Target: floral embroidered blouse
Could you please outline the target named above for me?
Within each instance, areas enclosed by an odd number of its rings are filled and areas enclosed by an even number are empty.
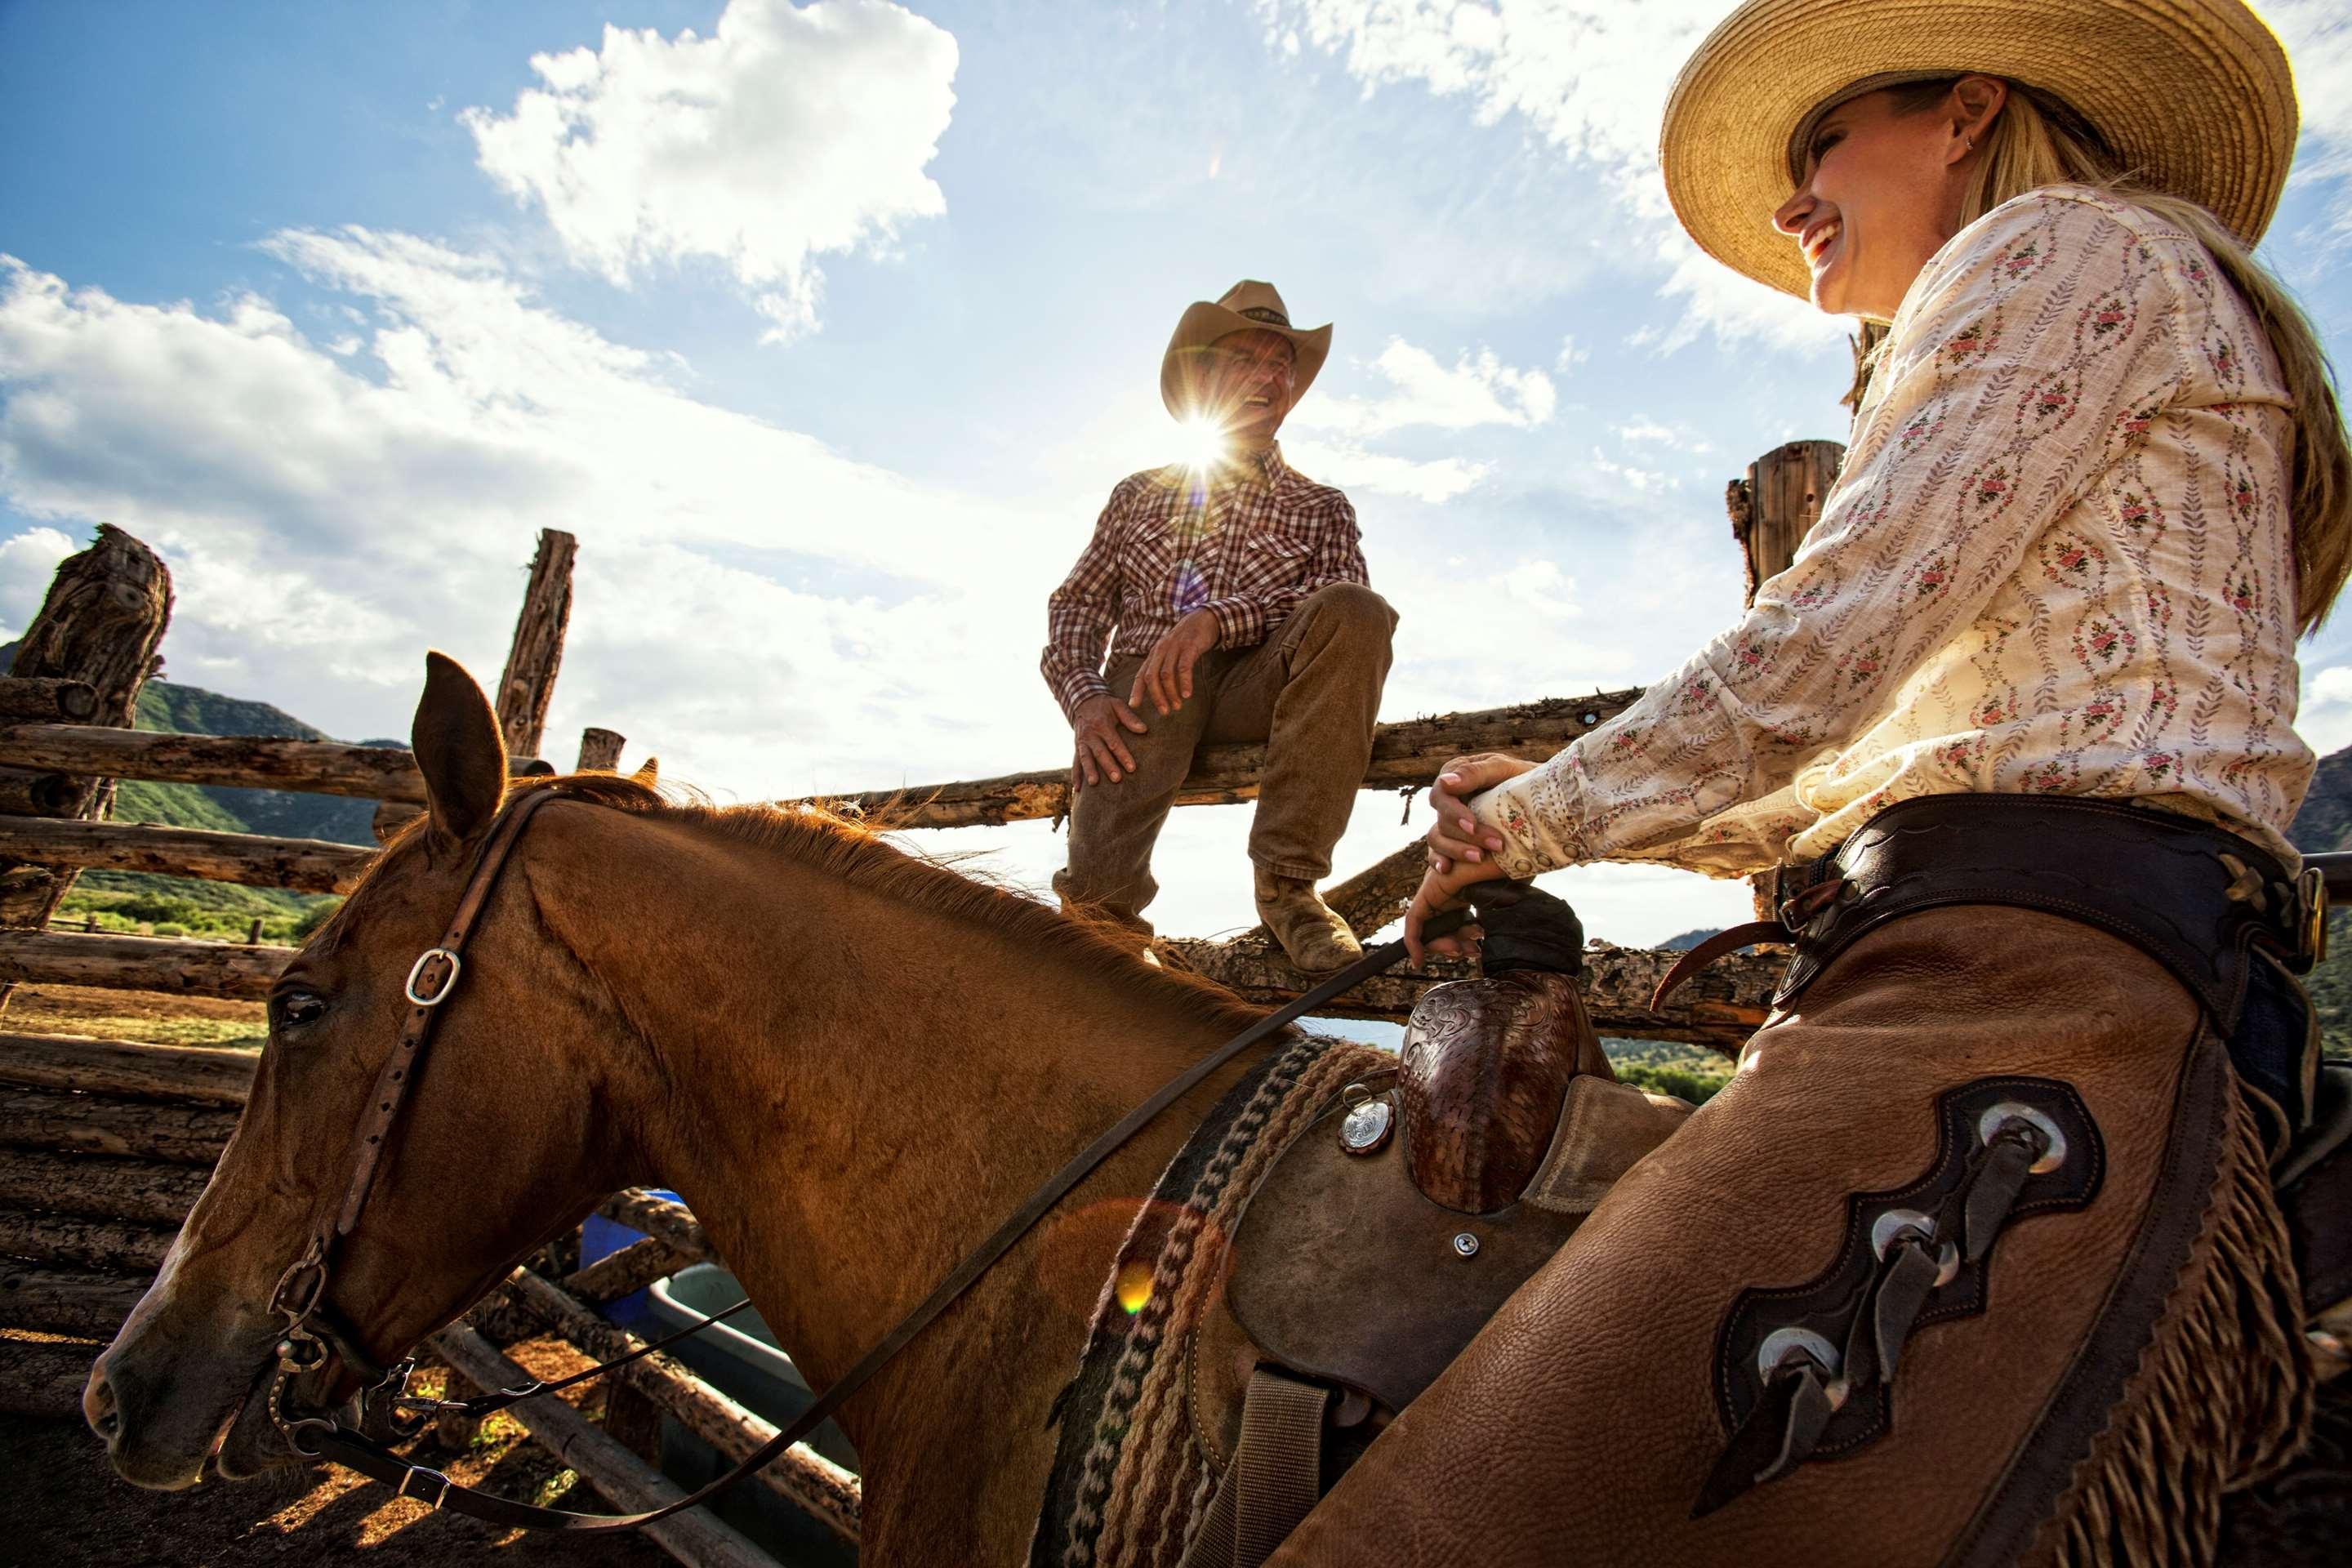
[[[1762,585],[1744,617],[1623,712],[1531,772],[1478,796],[1473,810],[1507,840],[1500,863],[1514,877],[1589,860],[1659,860],[1725,877],[1826,854],[1889,804],[1931,792],[2053,793],[2126,799],[2214,822],[2253,837],[2295,865],[2284,836],[2315,764],[2295,731],[2297,584],[2289,520],[2290,401],[2265,333],[2197,240],[2143,210],[2084,187],[2053,186],[2008,202],[1957,235],[1921,271],[1900,307],[1837,483],[1790,568]]]

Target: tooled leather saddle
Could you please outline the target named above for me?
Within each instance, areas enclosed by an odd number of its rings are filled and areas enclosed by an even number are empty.
[[[1526,1278],[1561,1247],[1624,1172],[1677,1129],[1692,1107],[1617,1079],[1579,994],[1582,931],[1566,903],[1529,888],[1507,909],[1485,900],[1486,978],[1435,986],[1416,1005],[1395,1068],[1352,1084],[1278,1155],[1234,1229],[1232,1275],[1183,1347],[1190,1436],[1224,1481],[1186,1561],[1188,1568],[1257,1563],[1394,1415],[1428,1386]],[[1287,1431],[1288,1453],[1269,1455],[1270,1434]]]

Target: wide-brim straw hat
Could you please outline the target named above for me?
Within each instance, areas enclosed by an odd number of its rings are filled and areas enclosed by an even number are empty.
[[[2002,78],[2061,100],[2091,126],[2141,184],[2201,203],[2251,246],[2273,217],[2294,149],[2299,118],[2287,57],[2265,24],[2235,0],[1750,0],[1715,28],[1685,65],[1669,94],[1660,153],[1667,192],[1679,220],[1703,250],[1748,276],[1801,297],[1810,294],[1810,272],[1794,241],[1773,229],[1770,216],[1802,176],[1801,136],[1829,109],[1864,92],[1907,82],[1976,72]]]
[[[1163,402],[1171,415],[1181,419],[1188,417],[1184,368],[1186,362],[1220,338],[1239,331],[1256,330],[1275,331],[1293,343],[1295,374],[1292,405],[1302,398],[1328,356],[1332,329],[1329,324],[1308,330],[1294,329],[1282,297],[1270,283],[1244,279],[1215,301],[1196,301],[1183,311],[1163,356],[1161,384]]]

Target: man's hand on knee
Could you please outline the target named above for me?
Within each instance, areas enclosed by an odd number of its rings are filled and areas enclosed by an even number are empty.
[[[1107,692],[1080,702],[1072,720],[1076,744],[1072,780],[1073,792],[1101,783],[1105,777],[1115,784],[1137,766],[1122,735],[1122,730],[1139,734],[1148,732],[1145,722],[1128,703]]]
[[[1205,607],[1190,612],[1160,637],[1139,670],[1127,702],[1132,708],[1139,708],[1148,695],[1160,715],[1167,716],[1193,695],[1192,668],[1199,658],[1216,646],[1219,631],[1215,616]]]

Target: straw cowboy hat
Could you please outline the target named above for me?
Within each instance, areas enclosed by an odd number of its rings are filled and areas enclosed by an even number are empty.
[[[1795,245],[1773,229],[1769,215],[1802,176],[1804,140],[1821,115],[1855,95],[1904,82],[1970,73],[1995,75],[2061,100],[2094,129],[2141,184],[2203,204],[2251,245],[2267,226],[2278,201],[2296,140],[2298,113],[2287,58],[2265,25],[2237,0],[1750,0],[1715,28],[1683,68],[1669,95],[1660,153],[1669,197],[1684,226],[1705,251],[1746,275],[1801,297],[1809,293],[1809,272]]]
[[[1181,419],[1188,417],[1182,366],[1223,335],[1251,330],[1272,331],[1291,342],[1295,354],[1294,405],[1304,395],[1327,358],[1332,328],[1329,324],[1306,331],[1293,328],[1282,298],[1271,283],[1247,279],[1234,285],[1215,302],[1195,301],[1182,314],[1164,354],[1161,376],[1162,400],[1171,415]]]

